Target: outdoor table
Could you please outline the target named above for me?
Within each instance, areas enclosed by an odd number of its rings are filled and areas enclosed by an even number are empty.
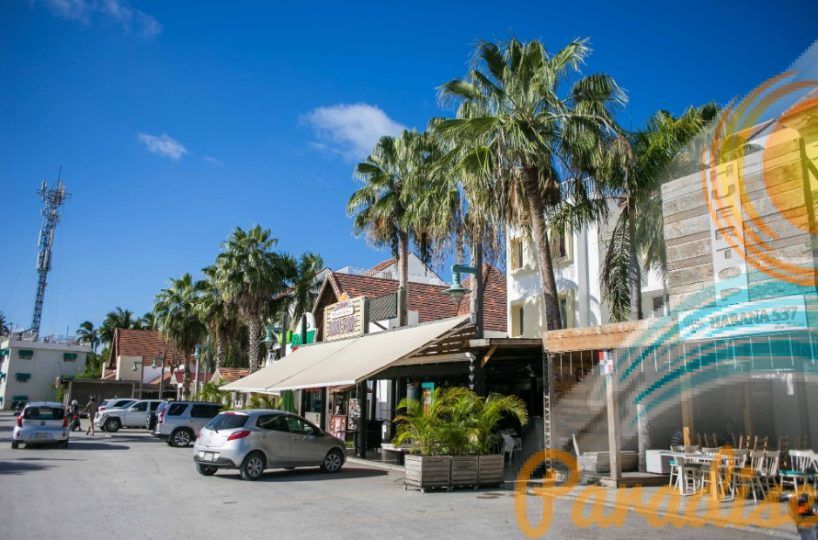
[[[707,465],[710,477],[710,496],[712,500],[716,501],[720,500],[718,487],[719,483],[719,467],[716,468],[712,467],[712,462],[719,458],[723,461],[729,460],[731,456],[722,454],[689,453],[668,451],[664,454],[676,458],[683,458],[685,463],[677,462],[679,469],[679,479],[678,481],[680,494],[684,496],[692,495],[695,493],[689,493],[685,491],[685,465],[689,462],[696,462]]]

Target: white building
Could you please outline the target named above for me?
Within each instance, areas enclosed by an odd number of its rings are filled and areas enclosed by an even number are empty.
[[[603,299],[600,275],[610,224],[601,227],[595,224],[581,230],[568,232],[561,238],[552,240],[552,251],[557,289],[559,293],[562,323],[564,328],[574,328],[603,325],[611,322],[609,310]],[[508,332],[511,337],[538,338],[545,327],[540,281],[534,248],[531,238],[518,232],[507,234],[507,264]],[[645,318],[666,315],[666,289],[659,273],[642,271],[642,305]]]
[[[92,351],[89,347],[75,344],[37,342],[28,341],[7,340],[0,344],[0,409],[9,409],[14,401],[55,400],[55,381],[62,376],[73,376],[85,369],[87,354]]]

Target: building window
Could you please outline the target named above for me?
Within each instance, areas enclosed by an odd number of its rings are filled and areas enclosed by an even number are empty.
[[[63,356],[64,361],[76,361],[77,357],[77,353],[64,353]]]
[[[18,351],[18,357],[21,359],[29,359],[33,358],[34,351],[32,350],[28,350],[22,349]]]
[[[563,329],[574,327],[575,310],[574,309],[574,290],[570,290],[559,294],[559,302],[560,316]]]
[[[652,308],[654,317],[661,317],[665,316],[665,300],[664,296],[657,296],[652,298]]]
[[[26,373],[16,373],[15,376],[17,381],[20,382],[26,382],[30,379],[31,375],[32,374]]]
[[[510,269],[515,270],[519,269],[523,267],[523,238],[512,238],[510,242]]]
[[[566,264],[572,262],[573,258],[573,236],[571,232],[567,230],[562,234],[555,230],[553,230],[550,239],[552,256],[557,263]]]
[[[524,305],[520,304],[518,305],[513,305],[511,309],[511,333],[512,337],[519,337],[524,335],[525,327]]]

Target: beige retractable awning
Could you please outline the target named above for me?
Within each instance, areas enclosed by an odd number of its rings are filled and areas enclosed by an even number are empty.
[[[343,343],[348,341],[348,345],[325,355],[323,359],[306,369],[301,370],[280,380],[267,388],[268,393],[294,389],[328,387],[354,384],[371,376],[399,362],[413,353],[469,322],[469,316],[463,316],[396,330],[375,333],[336,343]],[[299,350],[284,360],[296,362]],[[321,348],[322,344],[307,348]]]
[[[410,362],[406,357],[469,322],[468,315],[400,329],[369,334],[363,336],[331,342],[325,342],[301,347],[281,360],[248,376],[221,387],[224,391],[278,393],[283,390],[340,386],[353,384],[394,364]]]
[[[281,360],[275,363],[238,380],[220,387],[222,391],[276,393],[268,390],[273,384],[315,365],[326,357],[349,345],[354,340],[341,340],[343,341],[330,342],[300,347]]]

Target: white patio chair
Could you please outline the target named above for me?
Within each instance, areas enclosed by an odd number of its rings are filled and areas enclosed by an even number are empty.
[[[503,440],[503,452],[504,458],[508,455],[508,463],[512,462],[514,458],[514,454],[522,450],[522,443],[514,438],[510,434],[505,432],[501,432],[500,434]]]

